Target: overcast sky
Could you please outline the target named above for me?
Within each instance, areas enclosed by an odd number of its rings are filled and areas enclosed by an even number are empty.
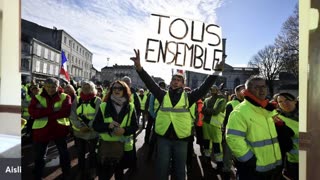
[[[293,14],[294,7],[299,0],[188,0],[83,0],[22,0],[21,14],[22,18],[46,27],[52,28],[54,26],[65,31],[76,39],[84,46],[93,53],[93,66],[99,70],[107,65],[107,58],[109,58],[109,67],[116,63],[122,65],[130,65],[134,64],[128,59],[134,55],[133,49],[138,48],[145,47],[146,30],[149,22],[151,13],[157,13],[172,16],[176,16],[204,22],[208,24],[216,24],[220,26],[222,30],[222,37],[227,39],[226,53],[228,56],[226,60],[228,64],[235,66],[242,66],[246,65],[252,56],[267,45],[273,44],[275,39],[280,32],[283,23],[289,16]],[[164,77],[167,82],[172,70],[168,68],[149,66],[144,68],[151,74]]]

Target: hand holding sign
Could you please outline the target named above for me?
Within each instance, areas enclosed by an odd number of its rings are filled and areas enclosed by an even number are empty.
[[[137,71],[141,71],[142,69],[142,67],[140,61],[140,53],[139,49],[134,49],[135,55],[135,57],[131,57],[130,59],[134,62],[135,68],[136,66]]]
[[[218,63],[215,63],[214,67],[214,71],[223,71],[225,62],[225,58],[222,58],[222,60],[217,62]]]

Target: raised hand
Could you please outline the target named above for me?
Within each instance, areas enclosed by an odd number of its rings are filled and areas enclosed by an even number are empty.
[[[135,55],[135,57],[133,57],[129,58],[133,61],[135,66],[138,71],[142,70],[142,67],[140,61],[140,53],[139,49],[134,49]]]
[[[224,56],[221,61],[219,61],[215,64],[214,69],[216,71],[223,71],[224,70],[225,58]]]

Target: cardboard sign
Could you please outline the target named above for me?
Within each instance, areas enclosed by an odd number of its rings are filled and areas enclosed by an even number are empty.
[[[172,68],[187,70],[206,74],[221,73],[220,70],[215,70],[215,64],[222,61],[223,51],[221,29],[217,24],[207,24],[203,22],[175,17],[156,14],[151,14],[151,29],[150,34],[146,41],[145,60],[148,63],[153,63],[161,65],[168,65]]]

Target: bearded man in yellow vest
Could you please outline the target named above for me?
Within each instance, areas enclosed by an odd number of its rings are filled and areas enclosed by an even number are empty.
[[[219,174],[221,174],[223,165],[223,161],[222,138],[222,130],[221,130],[224,118],[224,113],[225,109],[226,101],[225,97],[219,93],[219,88],[214,84],[211,88],[211,97],[205,98],[204,105],[202,111],[204,115],[203,122],[204,153],[206,158],[207,165],[211,166],[211,153],[213,148],[213,150],[215,161],[217,165],[217,170]],[[210,146],[212,141],[212,149]]]
[[[33,138],[34,154],[35,161],[34,172],[34,179],[42,179],[42,173],[45,163],[44,158],[48,145],[50,141],[54,141],[59,152],[60,158],[60,164],[63,174],[63,178],[68,178],[70,171],[70,159],[68,151],[67,146],[66,138],[69,133],[69,127],[70,123],[68,119],[70,114],[71,108],[71,99],[69,95],[62,93],[58,91],[59,85],[59,81],[56,79],[51,77],[45,80],[44,85],[43,91],[39,94],[32,98],[28,109],[31,117],[35,119],[32,128],[33,132],[32,133]]]
[[[181,74],[176,74],[172,76],[169,89],[168,91],[161,89],[158,85],[142,67],[140,61],[140,54],[139,50],[135,50],[135,57],[130,58],[134,63],[137,72],[139,76],[153,95],[154,95],[161,105],[156,117],[155,124],[155,132],[157,135],[157,147],[156,168],[156,180],[167,180],[169,175],[169,169],[170,161],[175,163],[172,164],[174,178],[178,180],[185,180],[186,173],[185,171],[187,155],[187,149],[188,141],[191,135],[191,129],[193,125],[193,120],[189,108],[199,99],[204,96],[215,81],[218,76],[212,75],[208,76],[201,86],[188,93],[184,92],[184,76]]]
[[[237,176],[239,180],[251,180],[262,179],[275,180],[282,179],[281,169],[282,160],[277,131],[272,117],[273,115],[274,106],[266,99],[267,93],[267,87],[265,79],[257,76],[253,76],[248,79],[245,84],[245,89],[243,92],[245,98],[243,102],[236,106],[234,110],[230,114],[226,132],[226,141],[236,159]]]

